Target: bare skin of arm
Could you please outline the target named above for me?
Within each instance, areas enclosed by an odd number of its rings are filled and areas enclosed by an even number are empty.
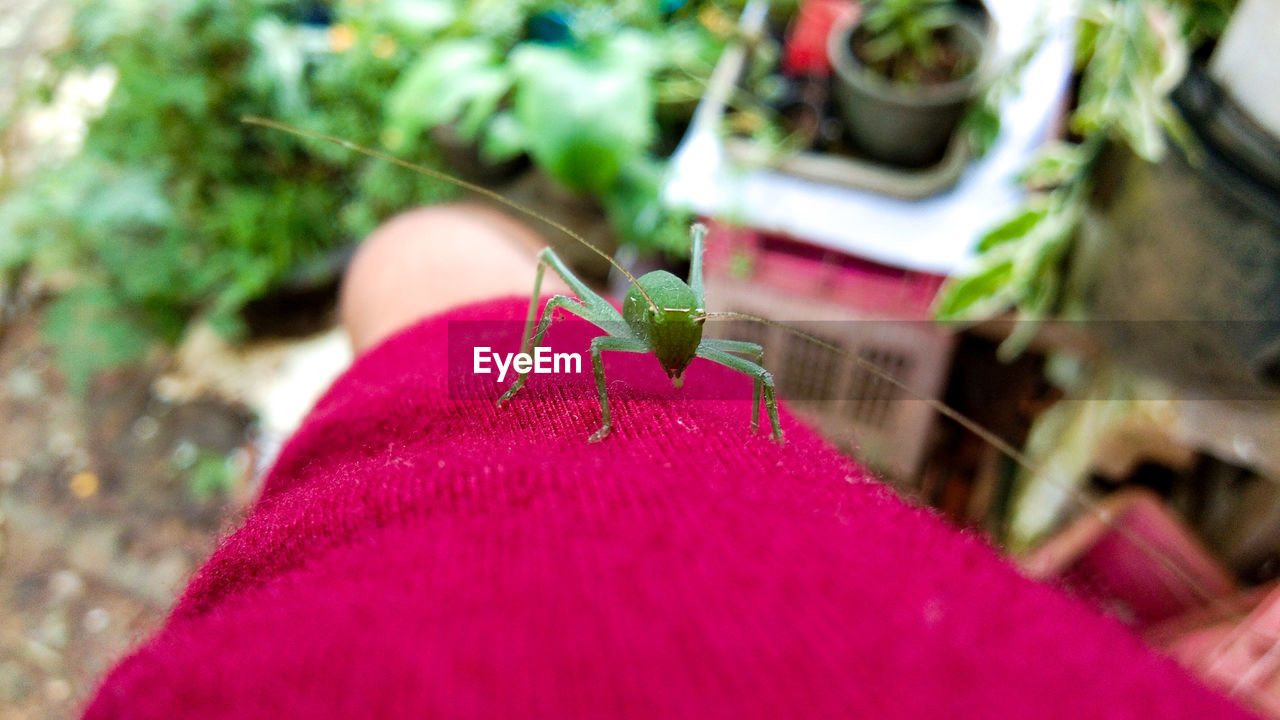
[[[529,293],[537,266],[536,253],[545,245],[538,233],[501,213],[478,205],[458,204],[435,206],[408,211],[388,220],[362,243],[345,275],[340,303],[340,317],[357,354],[362,354],[389,336],[426,317],[473,302]],[[543,293],[569,293],[568,288],[556,278],[547,277],[542,287]]]

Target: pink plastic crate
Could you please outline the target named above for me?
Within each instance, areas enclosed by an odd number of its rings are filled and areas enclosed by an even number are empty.
[[[704,263],[708,303],[714,309],[760,315],[816,335],[844,352],[835,354],[778,327],[757,326],[751,339],[766,346],[766,363],[776,379],[780,397],[836,444],[906,490],[913,487],[929,443],[935,413],[920,397],[939,399],[944,389],[956,337],[930,321],[930,307],[944,277],[894,268],[784,236],[711,222]],[[871,363],[900,380],[921,397],[908,394],[867,372],[856,359]],[[724,330],[711,326],[713,335]]]
[[[772,288],[794,296],[797,301],[811,300],[849,307],[862,315],[887,319],[922,320],[930,318],[930,308],[946,276],[892,267],[781,235],[764,233],[753,229],[730,226],[708,221],[710,229],[705,258],[705,273],[709,276],[719,276]]]
[[[1099,513],[1087,513],[1024,559],[1023,564],[1029,574],[1060,585],[1081,596],[1105,612],[1140,630],[1210,603],[1235,592],[1237,587],[1229,574],[1153,493],[1139,488],[1118,492],[1102,502],[1102,515],[1111,519],[1109,524]]]
[[[1199,668],[1205,677],[1231,694],[1245,699],[1272,718],[1280,718],[1280,589],[1274,589],[1249,616],[1208,653]]]
[[[1280,583],[1273,583],[1267,586],[1250,590],[1174,619],[1153,629],[1145,635],[1147,641],[1163,650],[1211,684],[1269,717],[1280,720]]]

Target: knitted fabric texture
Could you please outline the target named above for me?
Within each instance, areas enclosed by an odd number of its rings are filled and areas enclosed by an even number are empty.
[[[909,505],[784,413],[785,446],[749,431],[751,379],[698,359],[690,368],[684,389],[674,389],[650,355],[605,355],[615,430],[603,443],[585,441],[599,425],[599,407],[586,351],[592,331],[580,323],[556,323],[549,337],[552,348],[583,354],[582,374],[536,375],[506,407],[493,402],[511,381],[472,373],[471,338],[459,343],[460,328],[491,327],[494,350],[516,351],[527,301],[511,299],[465,308],[408,329],[361,358],[328,392],[284,449],[251,513],[196,575],[163,629],[110,672],[86,710],[85,718],[743,718],[1235,718],[1247,714],[1138,642],[1127,630],[1055,590],[1022,577],[978,536],[958,532],[928,510]],[[509,321],[488,327],[462,323],[484,319]]]

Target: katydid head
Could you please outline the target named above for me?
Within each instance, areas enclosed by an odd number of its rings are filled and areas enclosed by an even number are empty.
[[[623,316],[632,330],[650,344],[664,371],[677,387],[681,384],[682,374],[694,357],[701,341],[706,312],[698,304],[697,297],[688,284],[666,271],[653,271],[639,278],[628,292],[623,304]]]

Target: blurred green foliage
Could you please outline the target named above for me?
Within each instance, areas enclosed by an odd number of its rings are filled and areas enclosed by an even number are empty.
[[[228,458],[220,454],[206,450],[200,452],[198,458],[192,467],[184,469],[187,475],[189,490],[192,496],[199,500],[225,494],[231,491],[235,485],[235,473],[230,466]]]
[[[1076,57],[1079,79],[1077,102],[1067,119],[1072,138],[1047,145],[1021,173],[1029,192],[1025,204],[979,239],[976,263],[968,275],[951,280],[944,288],[934,312],[943,320],[981,320],[1014,309],[1019,321],[998,352],[1006,360],[1020,354],[1035,335],[1039,319],[1080,316],[1072,265],[1077,235],[1093,190],[1095,169],[1107,146],[1120,143],[1148,162],[1159,162],[1173,139],[1192,158],[1198,151],[1169,96],[1198,48],[1221,35],[1234,4],[1233,0],[1083,0],[1078,7]],[[1013,549],[1026,549],[1044,537],[1088,480],[1090,462],[1102,440],[1123,420],[1151,410],[1152,402],[1133,403],[1140,394],[1137,378],[1104,360],[1082,358],[1071,353],[1050,353],[1045,366],[1046,379],[1066,392],[1065,400],[1040,413],[1031,426],[1024,452],[1039,472],[1018,469],[1012,489],[1006,541]]]
[[[0,270],[25,265],[70,284],[43,319],[48,336],[59,346],[59,363],[74,387],[82,388],[95,370],[138,359],[156,341],[175,342],[190,319],[200,314],[231,336],[243,331],[237,310],[264,293],[300,264],[369,231],[377,220],[396,210],[453,192],[449,187],[387,172],[380,165],[330,149],[305,146],[292,137],[248,130],[239,120],[245,112],[279,117],[365,142],[377,141],[383,99],[381,93],[409,60],[409,52],[379,57],[366,45],[335,53],[327,28],[300,24],[297,4],[276,0],[139,2],[135,0],[92,0],[77,14],[66,48],[56,56],[44,92],[51,95],[59,80],[73,69],[112,65],[119,78],[104,113],[91,123],[83,151],[73,159],[47,168],[6,195],[0,207]],[[387,21],[384,35],[394,44],[406,41],[410,31]],[[425,148],[416,160],[432,160]]]
[[[1093,169],[1107,143],[1123,143],[1144,159],[1157,163],[1167,150],[1167,137],[1184,144],[1194,154],[1192,140],[1167,96],[1184,74],[1189,55],[1198,45],[1220,36],[1234,3],[1230,0],[1084,0],[1079,7],[1077,57],[1080,79],[1078,101],[1067,121],[1077,139],[1049,144],[1021,174],[1030,191],[1025,205],[979,240],[974,268],[945,285],[934,311],[941,320],[986,319],[1013,308],[1022,322],[1000,349],[1005,358],[1018,354],[1034,334],[1035,322],[1062,309],[1070,254],[1092,186]]]
[[[860,57],[872,69],[885,78],[906,85],[918,84],[927,76],[940,70],[946,71],[941,79],[935,78],[931,82],[943,82],[962,77],[972,71],[978,58],[949,56],[946,51],[945,31],[957,23],[957,15],[952,0],[878,0],[867,5],[859,25],[860,33],[865,33],[866,41],[860,48]]]
[[[679,122],[691,113],[703,80],[709,75],[728,35],[708,17],[732,20],[737,10],[710,3],[557,3],[522,0],[351,0],[331,3],[297,0],[85,0],[66,44],[33,92],[38,100],[52,99],[61,80],[74,70],[111,65],[119,78],[105,111],[89,125],[83,153],[43,169],[0,197],[0,274],[28,268],[63,290],[44,317],[46,334],[60,346],[59,363],[74,387],[83,388],[94,371],[140,358],[157,342],[173,343],[192,319],[201,316],[230,337],[244,332],[239,310],[312,259],[368,233],[380,220],[401,209],[453,196],[455,188],[346,151],[240,123],[244,114],[269,117],[365,145],[385,147],[410,161],[440,166],[428,130],[448,124],[492,162],[526,153],[564,187],[599,198],[622,239],[649,250],[679,251],[687,244],[687,219],[662,207],[658,193],[664,163],[653,155],[659,116]],[[10,127],[16,116],[5,111],[0,128]]]
[[[391,91],[388,101],[388,136],[393,150],[411,145],[431,130],[449,126],[462,141],[475,144],[483,161],[496,164],[525,152],[549,176],[569,191],[596,198],[604,207],[620,240],[646,252],[687,253],[688,216],[663,207],[658,194],[662,160],[654,155],[655,144],[664,133],[659,121],[679,127],[688,119],[734,27],[735,3],[583,2],[517,2],[446,3],[457,12]]]

